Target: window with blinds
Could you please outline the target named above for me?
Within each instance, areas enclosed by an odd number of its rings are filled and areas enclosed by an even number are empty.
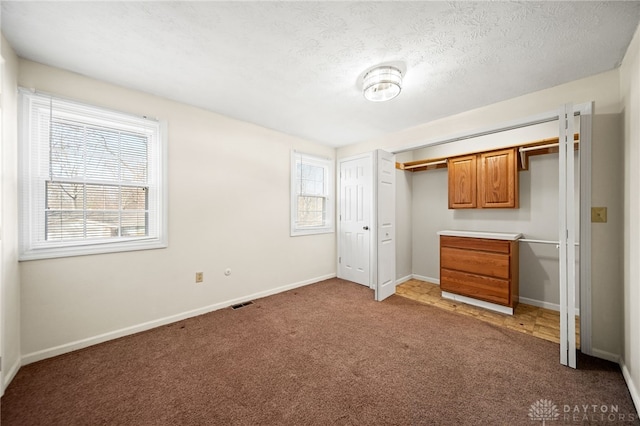
[[[165,186],[163,180],[164,149],[159,122],[25,91],[21,91],[21,215],[21,260],[166,247],[166,235],[164,217]]]
[[[334,232],[333,221],[333,195],[334,191],[332,182],[333,166],[332,160],[301,153],[293,152],[292,157],[291,178],[291,236]]]

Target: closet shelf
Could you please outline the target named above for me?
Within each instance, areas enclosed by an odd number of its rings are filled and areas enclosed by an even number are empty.
[[[442,159],[437,159],[423,160],[415,162],[396,163],[396,167],[402,170],[413,171],[411,172],[421,171],[440,168],[447,168],[447,164],[448,160],[446,157]],[[400,167],[397,166],[400,165]]]
[[[518,170],[528,170],[529,166],[529,157],[532,156],[554,153],[558,153],[559,139],[557,138],[550,138],[504,147],[499,149],[510,148],[518,148],[519,153]],[[401,163],[396,162],[396,169],[414,172],[443,168],[447,168],[449,156],[448,157],[434,158]],[[574,133],[574,149],[579,150],[579,133]],[[466,155],[476,154],[480,152],[471,152],[464,154],[457,154],[450,158]]]

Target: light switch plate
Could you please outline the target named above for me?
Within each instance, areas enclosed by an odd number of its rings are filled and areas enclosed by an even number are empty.
[[[607,207],[592,207],[591,212],[591,222],[594,223],[606,223],[607,221]]]

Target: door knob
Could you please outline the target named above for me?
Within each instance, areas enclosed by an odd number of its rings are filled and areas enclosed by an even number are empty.
[[[363,230],[369,230],[369,227],[367,226],[363,226]]]

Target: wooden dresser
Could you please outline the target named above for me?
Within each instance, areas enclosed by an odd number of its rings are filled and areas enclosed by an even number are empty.
[[[458,231],[440,231],[440,285],[443,297],[468,303],[505,313],[512,314],[519,297],[518,287],[519,279],[519,249],[518,240],[522,234],[493,233]]]

